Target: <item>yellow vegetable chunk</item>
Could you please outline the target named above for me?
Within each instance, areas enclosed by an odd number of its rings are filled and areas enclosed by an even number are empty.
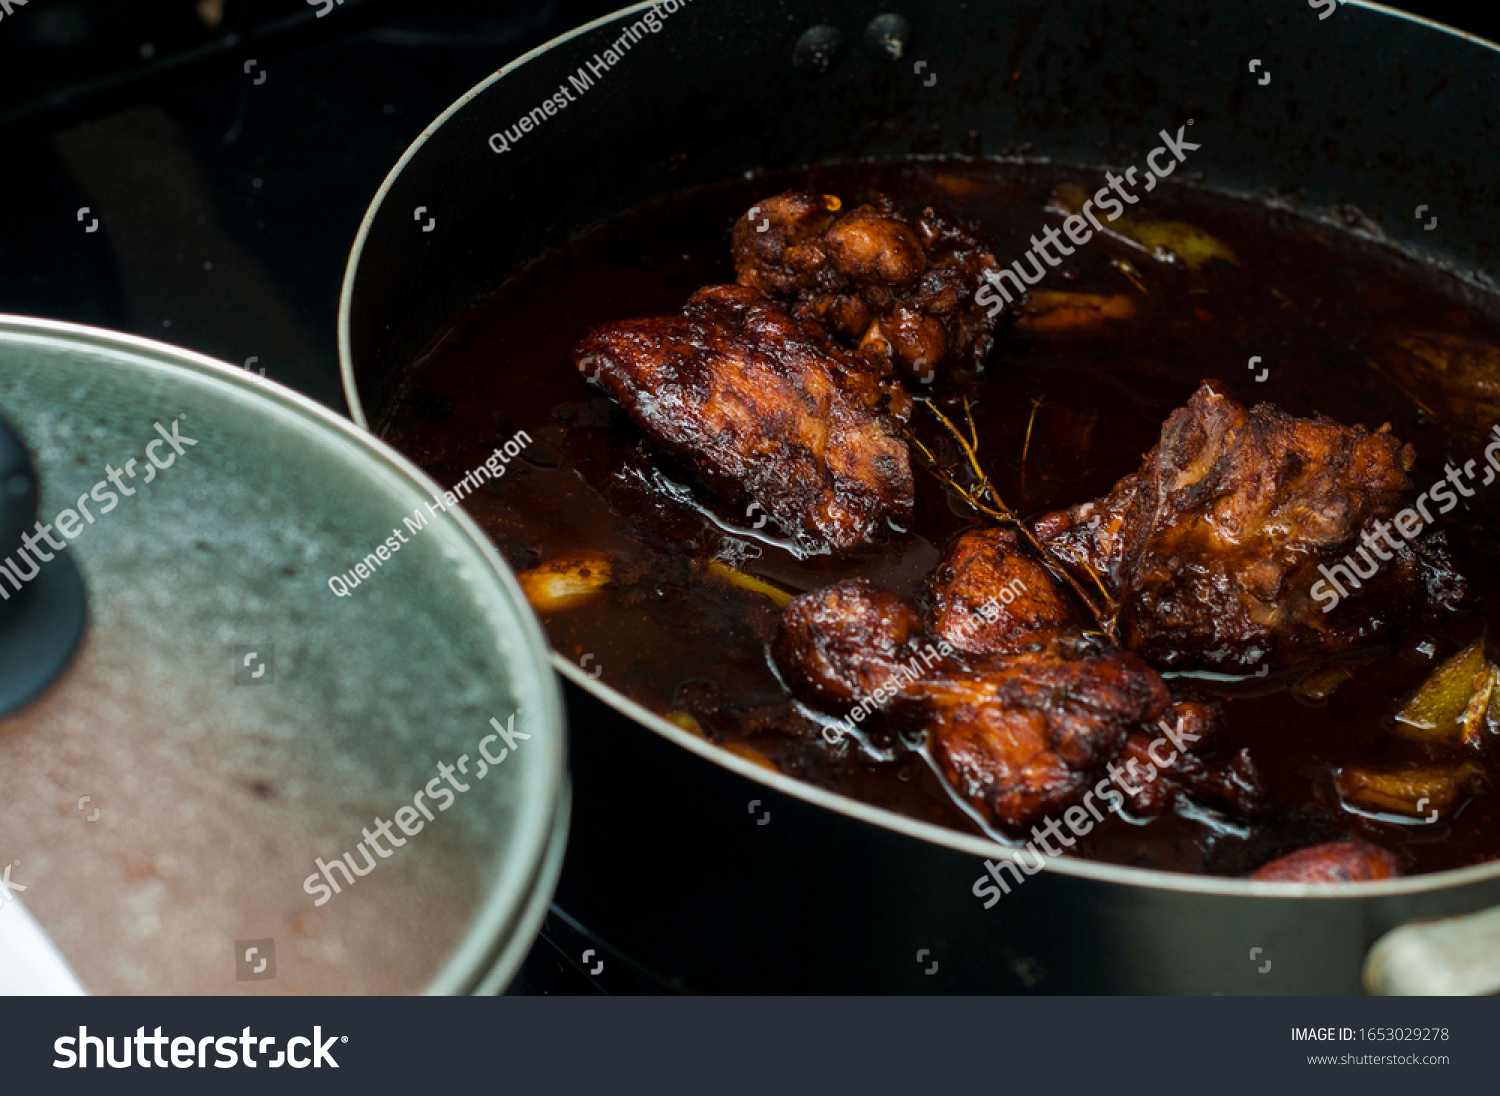
[[[933,182],[947,192],[957,196],[965,196],[976,192],[982,189],[983,184],[975,180],[947,173],[939,173],[933,176]]]
[[[707,572],[721,578],[742,589],[768,597],[777,605],[783,608],[793,599],[794,595],[738,570],[715,558],[707,563]]]
[[[1014,324],[1017,330],[1039,333],[1051,333],[1069,330],[1092,330],[1104,327],[1111,321],[1133,319],[1137,313],[1136,301],[1125,295],[1103,295],[1056,291],[1033,291]]]
[[[1170,221],[1139,221],[1122,216],[1112,221],[1101,220],[1106,235],[1141,247],[1159,261],[1181,260],[1190,270],[1196,271],[1214,258],[1239,266],[1239,260],[1231,248],[1215,237],[1189,223]],[[1062,184],[1054,191],[1057,202],[1070,213],[1079,213],[1091,197],[1077,184]]]
[[[1290,691],[1298,700],[1313,706],[1322,706],[1339,686],[1355,677],[1360,667],[1352,663],[1345,662],[1321,668],[1308,674],[1291,687]]]
[[[1485,715],[1493,698],[1497,674],[1496,667],[1486,659],[1484,639],[1480,638],[1462,651],[1438,666],[1415,694],[1395,716],[1394,730],[1400,736],[1419,741],[1474,746],[1479,746]]]
[[[572,608],[594,598],[611,580],[612,566],[609,557],[601,552],[590,550],[576,550],[554,558],[517,576],[523,591],[532,607],[539,613],[550,613]]]
[[[773,772],[779,772],[779,767],[765,755],[752,747],[738,743],[725,743],[722,748],[735,755],[743,758],[761,767]]]
[[[1340,769],[1335,778],[1335,788],[1342,802],[1369,810],[1433,819],[1449,814],[1458,804],[1463,794],[1477,791],[1483,784],[1483,770],[1473,762],[1450,768],[1415,768],[1385,773],[1355,768]]]
[[[1429,413],[1462,426],[1476,434],[1486,434],[1500,419],[1500,348],[1457,335],[1437,332],[1419,332],[1401,337],[1381,352],[1376,368],[1390,376],[1400,388]]]
[[[706,737],[701,726],[696,718],[690,713],[683,711],[674,711],[666,714],[664,718],[680,728],[700,738]]]

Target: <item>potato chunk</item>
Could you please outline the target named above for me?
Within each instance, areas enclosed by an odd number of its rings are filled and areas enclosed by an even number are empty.
[[[1434,821],[1451,813],[1467,796],[1483,787],[1484,771],[1475,763],[1465,763],[1451,768],[1414,768],[1391,772],[1381,772],[1358,768],[1345,768],[1338,771],[1334,785],[1342,802],[1365,810],[1397,814]]]
[[[1476,434],[1486,434],[1500,418],[1500,348],[1456,335],[1438,332],[1417,332],[1399,337],[1380,353],[1375,367],[1393,379],[1414,400],[1433,415],[1457,424]]]
[[[1110,322],[1133,319],[1137,313],[1136,301],[1125,295],[1106,295],[1061,291],[1033,291],[1014,324],[1018,330],[1039,334],[1049,334],[1067,331],[1088,331],[1101,329]]]
[[[591,600],[611,581],[612,567],[609,557],[602,552],[580,549],[553,558],[537,567],[520,573],[517,577],[529,602],[538,613],[550,613],[572,608]]]

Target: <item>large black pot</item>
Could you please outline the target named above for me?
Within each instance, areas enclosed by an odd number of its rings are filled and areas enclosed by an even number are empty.
[[[488,78],[423,133],[376,196],[351,255],[338,332],[347,397],[357,421],[376,418],[401,370],[425,352],[457,313],[541,251],[606,218],[685,188],[753,170],[932,153],[1046,158],[1082,165],[1127,165],[1193,118],[1193,168],[1206,188],[1244,194],[1274,193],[1312,215],[1381,225],[1389,244],[1445,263],[1477,282],[1500,253],[1500,148],[1495,131],[1500,56],[1492,45],[1358,1],[1338,7],[1217,0],[995,0],[899,7],[901,50],[883,49],[866,28],[896,0],[691,0],[667,17],[575,101],[498,153],[490,138],[551,97],[649,8],[645,4],[569,34]],[[671,726],[554,656],[570,685],[576,808],[559,904],[625,952],[694,990],[746,990],[1334,993],[1500,988],[1497,915],[1401,929],[1372,953],[1375,941],[1409,922],[1467,913],[1500,903],[1500,864],[1377,884],[1319,888],[1173,875],[1084,862],[1058,862],[986,911],[970,889],[1000,846],[890,814],[759,769]],[[1442,228],[1428,232],[1412,212],[1425,204]],[[418,206],[437,221],[429,232],[413,219]]]

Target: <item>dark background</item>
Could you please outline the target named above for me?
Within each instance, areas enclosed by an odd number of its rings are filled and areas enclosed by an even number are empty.
[[[363,214],[386,174],[423,127],[487,74],[560,33],[614,10],[614,0],[340,0],[323,18],[308,0],[72,0],[0,0],[0,312],[69,320],[160,339],[241,365],[253,357],[265,374],[343,412],[335,339],[337,303],[346,259]],[[636,992],[656,987],[622,960],[595,978],[579,962],[586,948],[609,949],[556,907],[512,993]],[[1405,9],[1492,39],[1500,37],[1500,5],[1414,0]],[[1242,0],[1278,13],[1305,0]],[[817,0],[809,0],[809,25],[816,22]]]
[[[8,13],[0,5],[0,311],[75,321],[151,337],[241,364],[253,356],[266,374],[344,412],[335,344],[335,319],[344,264],[365,209],[387,172],[424,126],[485,75],[565,30],[616,9],[612,0],[340,0],[322,19],[310,0],[31,0]],[[1490,37],[1500,37],[1500,6],[1447,0],[1413,0],[1406,9]],[[1305,6],[1302,0],[1216,0],[1222,3],[1263,3],[1269,12]],[[85,231],[97,216],[102,229]]]
[[[552,37],[616,8],[609,0],[517,0],[487,3],[458,0],[344,0],[324,18],[305,0],[32,0],[0,18],[0,311],[101,325],[179,345],[240,364],[255,356],[257,369],[343,412],[335,344],[335,316],[345,261],[364,212],[389,169],[426,124],[485,75]],[[102,228],[85,232],[95,216]]]
[[[342,411],[335,343],[335,316],[345,260],[365,209],[391,166],[426,124],[485,75],[548,39],[619,6],[605,0],[342,0],[324,17],[306,0],[31,0],[0,18],[0,311],[75,321],[153,337],[240,364],[255,356],[257,369]],[[1500,5],[1414,0],[1407,9],[1491,38],[1500,37]],[[1303,0],[1243,0],[1278,12]],[[102,229],[84,231],[96,216]]]

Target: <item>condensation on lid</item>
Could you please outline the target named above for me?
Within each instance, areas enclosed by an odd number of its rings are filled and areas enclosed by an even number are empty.
[[[403,522],[432,498],[390,451],[327,422],[297,398],[169,349],[76,328],[64,333],[30,321],[0,321],[0,410],[28,441],[40,475],[42,520],[83,503],[93,517],[68,545],[87,582],[90,618],[83,645],[65,675],[31,706],[0,722],[0,864],[91,993],[397,993],[466,985],[511,923],[540,869],[562,788],[564,747],[555,689],[536,627],[492,553],[469,528],[439,511],[417,532]],[[519,710],[514,728],[532,734],[478,780],[479,743]],[[390,537],[400,546],[347,597],[334,596],[326,579],[351,569]],[[303,881],[346,853],[367,873],[326,899]],[[423,795],[406,819],[421,832],[374,840],[385,856],[360,852],[365,833]],[[197,445],[152,449],[168,466],[147,478],[147,446],[174,422]],[[108,505],[110,468],[136,493]],[[466,773],[438,774],[467,754]]]

